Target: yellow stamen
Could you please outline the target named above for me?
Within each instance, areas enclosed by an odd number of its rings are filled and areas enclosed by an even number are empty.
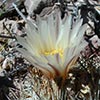
[[[50,51],[45,51],[41,53],[45,55],[47,56],[48,55],[53,55],[58,53],[60,56],[61,57],[63,57],[63,49],[59,48],[61,49],[54,49]]]

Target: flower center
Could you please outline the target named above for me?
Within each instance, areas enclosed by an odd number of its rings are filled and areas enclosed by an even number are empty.
[[[50,55],[54,55],[58,53],[60,56],[61,57],[63,57],[63,51],[64,53],[63,49],[59,48],[61,49],[54,49],[49,51],[45,51],[41,54],[47,55],[45,56]]]

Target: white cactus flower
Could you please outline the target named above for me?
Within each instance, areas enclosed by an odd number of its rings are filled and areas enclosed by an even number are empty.
[[[69,13],[67,16],[67,13],[63,19],[61,19],[61,17],[60,10],[57,9],[53,11],[49,15],[42,18],[41,19],[38,15],[35,24],[32,22],[28,20],[27,21],[27,25],[26,29],[27,35],[25,38],[17,36],[16,37],[18,41],[23,47],[24,48],[18,48],[18,52],[19,50],[27,60],[31,62],[34,66],[38,68],[48,77],[53,79],[57,78],[61,77],[59,78],[65,79],[67,76],[69,70],[75,63],[80,53],[80,51],[88,44],[84,41],[83,36],[85,31],[87,27],[87,25],[82,25],[82,19],[76,20],[71,26],[72,21],[72,17]]]

